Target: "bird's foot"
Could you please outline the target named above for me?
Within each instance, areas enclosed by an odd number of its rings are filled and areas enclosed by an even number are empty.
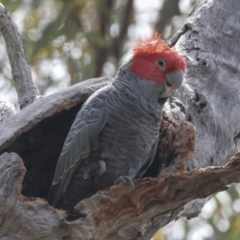
[[[121,176],[113,183],[116,185],[120,183],[124,184],[125,186],[129,186],[131,189],[133,193],[135,190],[135,185],[132,179],[133,178],[131,178],[128,176]]]
[[[85,168],[83,170],[83,179],[88,179],[90,177],[94,177],[95,184],[96,183],[97,183],[99,178],[106,170],[106,165],[104,161],[103,160],[99,160],[99,161],[94,162],[90,164]]]

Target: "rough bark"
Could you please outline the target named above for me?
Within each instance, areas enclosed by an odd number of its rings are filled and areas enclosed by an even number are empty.
[[[0,30],[4,38],[6,44],[8,56],[12,71],[14,82],[18,97],[18,100],[20,108],[23,108],[30,104],[39,99],[40,95],[32,79],[30,67],[26,58],[23,51],[22,45],[17,28],[17,27],[10,17],[7,11],[1,3],[0,5]]]
[[[35,239],[41,238],[56,239],[149,239],[159,227],[178,217],[186,203],[192,202],[191,208],[187,207],[181,214],[190,217],[198,214],[204,202],[203,198],[207,197],[219,191],[226,189],[226,185],[232,182],[239,182],[240,155],[238,154],[224,167],[210,167],[205,169],[193,170],[200,167],[215,166],[223,166],[227,161],[238,149],[238,143],[240,127],[239,96],[240,82],[238,78],[240,69],[238,51],[240,45],[238,33],[240,29],[238,5],[238,0],[199,0],[192,13],[181,30],[172,41],[173,46],[187,58],[188,70],[182,88],[166,103],[165,112],[180,124],[168,119],[162,127],[160,147],[164,143],[166,151],[156,156],[153,166],[148,172],[148,176],[155,176],[159,174],[154,169],[158,170],[162,166],[165,172],[183,170],[186,164],[189,172],[168,173],[157,178],[146,178],[135,182],[136,190],[133,194],[129,189],[121,185],[115,186],[100,192],[88,199],[82,201],[76,206],[76,210],[87,215],[71,223],[66,220],[64,212],[52,208],[43,200],[26,198],[21,195],[21,180],[24,186],[22,192],[25,196],[46,197],[53,174],[57,159],[66,135],[75,116],[81,105],[92,92],[110,82],[111,78],[100,78],[81,83],[63,91],[42,99],[22,110],[9,120],[0,125],[0,152],[4,153],[0,160],[0,189],[1,213],[0,217],[2,239],[16,239],[27,235]],[[196,142],[195,151],[187,164],[187,161],[193,150],[194,142],[194,136],[190,122],[196,127]],[[26,175],[23,180],[24,168],[20,159],[14,154],[8,154],[3,152],[16,152],[22,159],[27,170]],[[183,136],[185,143],[179,138],[178,145],[174,140],[174,136]],[[190,145],[181,153],[181,146]],[[190,200],[201,199],[198,205]],[[181,133],[185,122],[188,127]],[[19,230],[12,230],[17,225]]]
[[[83,102],[96,90],[106,85],[112,78],[102,77],[101,78],[88,80],[73,86],[67,89],[41,99],[18,112],[16,115],[0,126],[0,153],[13,151],[19,154],[24,161],[24,163],[28,171],[24,180],[23,187],[23,192],[25,196],[42,197],[46,198],[48,192],[51,184],[57,160],[62,148],[64,141],[72,123]]]
[[[204,169],[195,170],[188,172],[172,174],[168,173],[158,178],[145,178],[135,182],[136,186],[134,194],[130,188],[120,184],[99,192],[90,198],[82,201],[75,207],[76,212],[87,215],[73,222],[68,222],[64,211],[53,209],[45,200],[39,199],[27,199],[21,195],[22,182],[26,171],[22,160],[14,153],[5,153],[0,156],[0,223],[0,239],[23,239],[27,236],[28,239],[79,239],[83,240],[100,239],[112,239],[125,240],[150,239],[156,230],[175,218],[182,208],[184,204],[196,198],[202,198],[219,191],[227,189],[226,185],[234,182],[240,182],[240,153],[235,156],[223,167],[212,167]]]
[[[185,118],[192,122],[196,129],[196,149],[188,164],[188,170],[201,167],[224,165],[227,161],[235,152],[239,150],[240,115],[239,106],[240,101],[239,92],[240,87],[239,74],[240,69],[239,62],[239,38],[240,24],[238,20],[240,17],[240,13],[235,9],[240,5],[237,0],[206,1],[200,0],[195,6],[190,16],[172,41],[172,45],[186,57],[187,61],[188,71],[184,83],[180,89],[175,95],[184,105]],[[200,200],[199,204],[195,204],[191,203],[185,210],[183,214],[187,217],[198,214],[205,202]]]

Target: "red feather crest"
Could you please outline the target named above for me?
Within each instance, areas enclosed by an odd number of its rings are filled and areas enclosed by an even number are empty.
[[[142,42],[137,42],[135,46],[133,48],[133,54],[136,55],[143,53],[151,53],[149,54],[155,53],[162,52],[165,50],[169,50],[170,48],[165,42],[162,38],[160,34],[156,32],[155,32],[153,36],[154,37],[149,38]]]

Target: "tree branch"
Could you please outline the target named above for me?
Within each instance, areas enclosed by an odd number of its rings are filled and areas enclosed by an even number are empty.
[[[172,42],[176,50],[186,57],[187,63],[187,72],[184,83],[175,95],[182,103],[183,109],[185,113],[185,118],[192,122],[196,129],[196,149],[189,161],[187,169],[191,169],[210,166],[224,165],[228,159],[240,150],[239,141],[239,136],[240,122],[236,119],[240,119],[240,114],[239,107],[240,99],[238,91],[240,84],[238,75],[240,71],[239,63],[240,59],[238,52],[239,46],[239,37],[237,33],[240,31],[240,24],[238,20],[240,18],[240,14],[236,9],[239,2],[236,0],[207,1],[199,0],[181,30],[177,33]],[[194,208],[191,205],[185,209],[184,214],[186,217],[193,215]],[[204,204],[203,200],[201,204],[195,204],[196,208],[196,215]],[[226,16],[229,21],[224,21]]]
[[[23,51],[22,44],[15,24],[12,20],[7,11],[1,3],[0,6],[0,29],[6,43],[8,55],[11,67],[16,90],[18,95],[18,101],[21,109],[23,108],[39,99],[40,95],[32,79],[31,70],[28,63]]]
[[[97,239],[148,240],[158,228],[162,227],[172,220],[176,218],[183,205],[192,200],[198,198],[203,198],[228,188],[225,186],[234,181],[240,183],[240,153],[236,154],[224,167],[214,167],[173,174],[167,174],[158,178],[145,178],[141,180],[135,181],[136,188],[135,193],[131,192],[131,189],[120,184],[99,192],[90,198],[82,201],[75,208],[76,212],[87,215],[71,223],[65,220],[66,215],[63,211],[57,210],[50,206],[46,201],[38,199],[27,199],[21,195],[21,185],[26,171],[22,161],[15,153],[5,153],[0,156],[0,197],[1,201],[0,210],[1,221],[0,222],[0,237],[4,237],[10,239],[23,239],[27,234],[32,239],[46,238],[51,239],[80,239],[84,240]]]
[[[46,119],[51,117],[58,113],[60,113],[70,109],[79,104],[82,104],[93,92],[109,83],[111,80],[111,78],[105,77],[100,77],[102,78],[90,79],[53,94],[41,99],[27,108],[17,113],[15,117],[8,121],[0,125],[0,133],[1,131],[0,140],[0,153],[10,146],[19,137],[33,128]]]
[[[1,202],[0,208],[2,221],[1,236],[8,234],[10,239],[30,235],[33,239],[43,237],[53,239],[65,238],[98,239],[149,239],[157,228],[162,227],[177,216],[184,205],[194,199],[201,199],[222,190],[226,189],[226,185],[232,182],[239,182],[240,153],[238,154],[224,167],[208,167],[213,165],[224,165],[229,158],[235,153],[239,146],[240,113],[239,108],[240,99],[239,94],[240,85],[239,78],[239,48],[238,33],[240,29],[238,6],[238,0],[199,0],[193,12],[180,33],[174,41],[174,47],[187,58],[188,70],[183,84],[179,91],[165,105],[165,111],[178,121],[187,120],[193,124],[196,130],[196,149],[187,164],[187,160],[190,152],[186,154],[179,151],[178,156],[182,164],[176,164],[174,170],[184,169],[186,163],[188,172],[180,172],[173,174],[167,173],[159,178],[148,178],[136,181],[136,190],[133,194],[129,189],[123,186],[113,186],[100,192],[88,199],[81,201],[76,207],[76,211],[87,214],[85,218],[81,218],[72,223],[66,222],[64,213],[48,206],[43,200],[33,200],[25,198],[20,195],[20,186],[23,176],[23,165],[15,154],[2,155],[0,161],[0,182],[2,189],[0,198]],[[22,158],[27,169],[23,184],[23,195],[45,198],[48,192],[56,164],[63,142],[75,116],[82,104],[93,91],[111,82],[111,78],[100,78],[87,81],[42,99],[19,112],[11,119],[0,125],[0,152],[15,152]],[[165,143],[164,166],[171,164],[170,157],[181,141],[175,141],[176,132],[174,128],[166,126],[172,131],[162,134],[166,139]],[[188,150],[193,149],[193,137],[187,138],[186,145],[190,143]],[[200,207],[193,207],[191,214],[198,213]],[[19,222],[17,231],[12,228]],[[227,22],[223,16],[229,16]],[[202,167],[207,169],[192,170]],[[186,125],[182,122],[182,129]],[[159,161],[157,157],[155,163]]]

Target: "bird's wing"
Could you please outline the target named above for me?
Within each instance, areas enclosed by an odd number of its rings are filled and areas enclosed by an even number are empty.
[[[137,174],[135,178],[138,179],[140,179],[145,173],[151,165],[155,157],[157,150],[158,145],[158,141],[156,141],[152,147],[152,148],[147,161],[141,168]]]
[[[78,113],[71,127],[67,137],[64,144],[61,154],[58,160],[53,181],[52,186],[49,193],[48,200],[51,205],[56,207],[61,198],[65,192],[69,184],[76,166],[83,159],[88,157],[91,151],[98,148],[98,136],[104,127],[107,119],[107,111],[105,101],[110,89],[108,86],[99,90],[90,97],[84,104],[81,109]]]

